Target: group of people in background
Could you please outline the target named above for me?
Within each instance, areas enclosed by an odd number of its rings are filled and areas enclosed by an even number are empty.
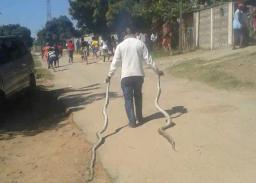
[[[115,51],[116,47],[120,41],[118,41],[118,38],[113,35],[112,36],[106,37],[103,36],[100,40],[97,36],[93,36],[90,42],[85,40],[84,38],[80,38],[76,40],[73,42],[72,40],[68,40],[64,45],[66,48],[68,57],[68,61],[69,63],[73,63],[74,58],[73,57],[74,53],[82,55],[81,56],[82,61],[88,64],[88,57],[91,51],[93,58],[98,59],[99,55],[103,57],[103,62],[105,62],[110,61],[110,57],[113,56]],[[48,64],[48,68],[54,68],[59,67],[59,58],[62,56],[63,52],[63,48],[62,44],[49,45],[51,44],[47,43],[45,43],[47,44],[42,48],[42,57]],[[150,51],[157,47],[158,38],[158,34],[153,32],[151,35],[146,33],[136,33],[136,38],[143,41]],[[125,38],[124,36],[121,40]]]
[[[106,35],[101,37],[95,36],[85,38],[83,37],[74,40],[76,41],[67,40],[66,44],[57,44],[51,47],[48,43],[42,50],[42,56],[48,64],[48,68],[58,67],[59,63],[59,57],[62,56],[63,47],[66,47],[68,58],[68,63],[73,63],[73,57],[74,53],[81,55],[82,61],[88,64],[88,58],[91,52],[92,57],[96,60],[100,57],[102,57],[104,62],[110,61],[111,56],[113,56],[117,46],[121,41],[125,39],[125,35],[121,35],[119,38],[117,35]],[[163,47],[167,51],[171,51],[171,41],[168,30],[165,35],[160,35],[156,32],[139,32],[135,33],[135,38],[143,42],[147,47],[150,52],[157,48]],[[51,48],[51,52],[50,52],[49,48]],[[51,54],[49,58],[49,53]],[[53,53],[54,50],[54,55]]]
[[[150,52],[154,49],[156,48],[158,39],[158,34],[153,32],[152,31],[151,35],[148,33],[137,32],[135,35],[136,38],[144,43],[145,43],[145,44],[149,50]]]
[[[91,51],[94,58],[98,59],[99,55],[103,57],[103,62],[110,61],[110,57],[113,56],[118,43],[125,39],[125,35],[121,35],[121,37],[112,35],[108,36],[102,36],[101,40],[98,36],[93,36],[90,41],[86,40],[82,38],[76,40],[74,44],[72,40],[68,40],[65,44],[57,44],[51,45],[47,43],[42,49],[42,57],[48,64],[48,68],[59,67],[59,59],[62,55],[64,46],[67,48],[68,60],[69,63],[73,63],[73,56],[74,52],[81,55],[82,61],[88,64],[88,57]],[[247,46],[253,38],[256,40],[256,7],[248,7],[240,3],[235,9],[233,20],[233,32],[234,34],[233,49],[240,48]],[[175,48],[175,32],[175,27],[178,27],[178,25],[173,25],[169,23],[164,23],[161,32],[135,32],[135,38],[143,42],[147,47],[150,52],[157,48],[162,48],[166,51],[171,52],[173,46]]]
[[[254,37],[256,33],[256,8],[250,9],[243,4],[239,3],[241,4],[238,4],[234,14],[233,21],[233,26],[234,38],[233,49],[236,49],[237,47],[242,48],[246,46],[250,43],[250,37]]]
[[[59,44],[51,45],[48,43],[47,42],[46,46],[43,47],[41,51],[42,60],[43,59],[44,59],[46,63],[47,61],[48,67],[48,69],[53,68],[59,67],[59,58],[62,56],[63,52],[63,47]]]
[[[91,42],[85,41],[84,38],[78,39],[76,41],[76,52],[81,54],[81,56],[82,60],[86,62],[88,65],[88,56],[90,55],[90,51],[91,51],[94,58],[96,59],[100,56],[103,56],[103,62],[109,61],[111,56],[114,54],[115,48],[117,44],[117,42],[113,35],[109,38],[106,38],[104,37],[100,39],[98,37],[94,36],[93,35]]]

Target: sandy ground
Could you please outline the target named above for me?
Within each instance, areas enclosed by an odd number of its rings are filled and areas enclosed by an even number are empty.
[[[17,96],[9,100],[5,110],[0,112],[0,183],[84,183],[88,177],[87,173],[87,169],[90,157],[90,151],[91,145],[86,141],[83,133],[78,129],[73,121],[72,115],[68,116],[65,112],[65,107],[57,98],[59,91],[51,89],[45,89],[41,88],[36,90],[33,97],[27,94]],[[107,183],[111,182],[109,178],[100,163],[96,162],[96,177],[94,182],[99,183]]]
[[[256,96],[254,91],[234,91],[218,90],[203,84],[182,79],[178,79],[168,75],[162,78],[162,92],[160,103],[170,114],[175,126],[167,130],[168,134],[172,135],[176,142],[177,152],[174,152],[165,139],[157,133],[157,129],[164,124],[164,117],[154,108],[154,99],[156,95],[156,85],[157,79],[152,71],[146,68],[146,76],[143,89],[143,95],[144,115],[148,121],[143,125],[134,129],[127,128],[127,120],[124,110],[122,94],[120,87],[120,76],[119,71],[113,78],[111,84],[111,101],[108,109],[109,115],[109,126],[105,135],[105,142],[98,150],[100,160],[114,183],[132,183],[136,182],[151,183],[214,183],[218,182],[225,183],[252,183],[256,181],[256,148],[254,141],[256,137],[256,118],[255,114],[256,106]],[[67,64],[67,58],[61,60],[61,67],[55,72],[56,80],[56,90],[61,91],[59,99],[73,112],[75,122],[84,133],[91,144],[96,142],[96,131],[102,128],[103,118],[101,111],[103,106],[106,86],[103,82],[110,65],[101,61],[90,60],[89,66],[81,62],[78,56],[73,64]],[[231,50],[209,52],[200,51],[188,54],[159,59],[158,63],[163,69],[182,60],[200,55],[206,57],[216,57],[228,54]]]

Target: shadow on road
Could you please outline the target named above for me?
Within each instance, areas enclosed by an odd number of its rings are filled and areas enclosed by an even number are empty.
[[[93,103],[93,102],[105,99],[106,94],[104,93],[106,92],[97,93],[96,90],[100,88],[100,84],[95,84],[80,88],[79,89],[65,88],[58,91],[58,93],[60,93],[63,95],[59,97],[62,102],[65,103],[66,106],[69,112],[72,112],[81,110],[85,108],[86,106],[87,105]],[[109,98],[111,99],[113,98],[117,98],[122,97],[115,92],[109,92]]]
[[[95,90],[99,88],[99,84],[95,84],[76,89],[68,88],[54,89],[49,90],[43,87],[39,87],[31,94],[20,94],[15,97],[13,97],[6,102],[4,109],[0,111],[0,140],[6,140],[14,138],[18,135],[31,136],[35,135],[43,131],[53,129],[57,130],[59,128],[63,126],[62,122],[66,119],[69,113],[73,111],[82,110],[86,105],[105,98],[105,93],[95,93]],[[110,93],[110,97],[114,98],[119,96],[115,93]],[[70,110],[67,113],[67,109],[72,109]]]
[[[165,111],[171,116],[171,119],[177,118],[184,114],[188,112],[188,110],[183,106],[176,106],[171,109]],[[144,118],[144,120],[143,124],[138,124],[137,128],[138,127],[155,119],[164,118],[163,114],[159,112],[158,112]],[[105,143],[106,139],[111,137],[112,136],[117,134],[123,129],[129,126],[127,124],[116,129],[112,132],[103,137],[103,139],[101,145]],[[175,122],[168,127],[169,128],[175,126]],[[176,116],[173,116],[174,115]]]
[[[114,135],[120,132],[122,129],[127,127],[129,125],[125,125],[120,127],[116,129],[115,130],[115,131],[108,134],[102,138],[102,143],[100,145],[104,144],[107,138],[109,138]]]
[[[64,120],[67,116],[64,105],[58,101],[56,95],[54,91],[44,90],[43,88],[39,88],[34,91],[32,95],[30,94],[20,94],[6,101],[5,108],[1,111],[0,118],[0,139],[6,139],[4,140],[15,138],[16,135],[20,135],[31,136],[35,135],[45,130],[63,126],[59,123]]]
[[[184,114],[188,112],[188,110],[183,106],[176,106],[168,110],[165,111],[171,116],[171,119],[177,118]],[[144,120],[144,124],[151,121],[155,119],[164,118],[164,115],[162,113],[158,112],[156,113],[155,113],[145,117]]]

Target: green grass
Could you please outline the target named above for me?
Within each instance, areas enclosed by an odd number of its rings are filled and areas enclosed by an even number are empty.
[[[51,72],[44,68],[39,68],[35,69],[36,73],[35,71],[36,75],[36,79],[44,79],[51,80],[55,77],[54,76]]]
[[[37,68],[38,67],[42,67],[41,61],[40,60],[40,56],[34,55],[32,55],[34,63],[34,67]]]
[[[34,65],[36,77],[36,79],[44,79],[51,80],[55,77],[54,76],[48,69],[42,67],[42,62],[41,64],[40,58],[39,56],[33,55]]]
[[[240,80],[240,79],[228,73],[224,70],[222,65],[217,63],[216,64],[212,64],[206,65],[207,61],[206,61],[199,59],[194,59],[192,60],[186,61],[177,65],[173,66],[168,69],[168,73],[169,72],[175,76],[183,78],[187,78],[191,80],[195,80],[206,83],[212,86],[217,88],[228,89],[249,88],[255,88],[256,84],[252,82],[248,82]]]
[[[151,54],[153,59],[160,58],[161,57],[170,56],[170,52],[168,52],[162,49],[158,49],[158,50],[151,51],[153,52]]]
[[[163,49],[157,49],[151,52],[151,54],[153,59],[155,59],[168,56],[181,54],[183,52],[177,49],[172,49],[171,51],[167,51]],[[191,49],[190,51],[192,51]]]

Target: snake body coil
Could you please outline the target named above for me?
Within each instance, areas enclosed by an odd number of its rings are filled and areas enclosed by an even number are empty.
[[[108,125],[108,120],[107,109],[109,102],[109,93],[110,81],[107,85],[106,95],[105,104],[103,110],[104,120],[104,124],[103,129],[96,133],[98,140],[98,141],[92,148],[92,152],[91,161],[89,169],[89,177],[88,181],[92,181],[94,177],[94,169],[96,157],[96,149],[101,145],[103,140],[102,135],[106,130]],[[158,103],[161,93],[160,80],[160,76],[158,76],[158,80],[157,87],[158,91],[157,96],[155,100],[155,107],[165,116],[166,120],[166,124],[162,127],[158,129],[158,133],[164,137],[172,146],[172,147],[175,151],[175,142],[173,138],[164,131],[174,125],[172,122],[169,114],[159,106],[159,101]]]
[[[98,142],[93,146],[92,150],[91,163],[89,169],[89,177],[88,181],[92,181],[94,177],[94,168],[96,156],[96,149],[101,145],[103,140],[102,135],[106,130],[108,125],[108,120],[107,109],[109,102],[109,92],[110,82],[108,82],[107,87],[106,94],[105,103],[102,113],[103,111],[104,119],[104,125],[102,129],[96,133],[98,140]]]
[[[165,131],[167,129],[173,126],[174,126],[174,124],[171,120],[171,118],[169,114],[159,106],[159,101],[158,103],[161,93],[160,80],[160,76],[158,76],[158,80],[157,87],[158,91],[157,96],[155,100],[155,107],[165,116],[166,120],[166,124],[162,127],[158,129],[158,133],[164,137],[172,146],[173,150],[175,150],[175,142],[172,136],[168,135]]]

